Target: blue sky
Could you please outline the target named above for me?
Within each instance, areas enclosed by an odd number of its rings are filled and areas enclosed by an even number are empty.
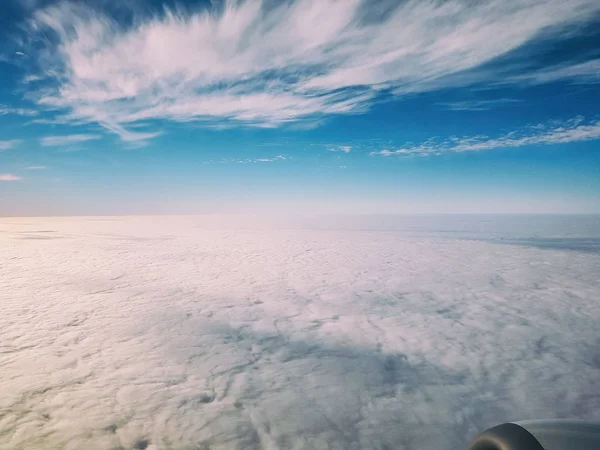
[[[464,1],[328,0],[175,2],[94,0],[86,2],[4,0],[0,9],[0,215],[24,215],[181,213],[389,213],[600,212],[600,3],[595,0],[510,0]]]

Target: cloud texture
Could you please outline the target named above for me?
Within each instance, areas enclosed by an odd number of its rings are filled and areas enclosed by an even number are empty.
[[[3,281],[3,300],[0,304],[0,448],[249,449],[460,449],[477,431],[503,421],[548,417],[600,419],[600,343],[596,329],[600,314],[598,278],[600,252],[580,250],[583,245],[595,250],[600,234],[597,218],[507,216],[496,219],[473,217],[377,218],[373,223],[362,217],[309,225],[256,226],[247,218],[231,218],[226,223],[207,217],[4,219],[0,225],[0,277]]]
[[[132,129],[132,125],[159,119],[176,121],[231,122],[263,127],[272,127],[291,122],[317,119],[325,115],[357,113],[366,110],[381,93],[400,95],[472,82],[474,78],[461,75],[512,51],[542,35],[549,38],[590,20],[600,9],[596,0],[525,0],[470,2],[465,0],[427,1],[300,0],[279,2],[243,1],[225,1],[220,7],[192,12],[173,10],[150,16],[133,11],[134,20],[127,26],[112,17],[66,1],[37,11],[29,24],[32,35],[53,36],[43,41],[49,44],[39,57],[40,71],[35,76],[51,83],[36,99],[39,105],[65,113],[61,120],[99,124],[129,141],[149,139],[157,134]],[[562,69],[579,72],[585,68]]]

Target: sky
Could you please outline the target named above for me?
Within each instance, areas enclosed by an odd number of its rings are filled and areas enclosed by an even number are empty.
[[[379,214],[420,213],[600,213],[600,3],[596,0],[492,0],[405,1],[395,0],[132,1],[100,0],[80,1],[4,0],[0,7],[0,216],[225,213],[340,213]]]

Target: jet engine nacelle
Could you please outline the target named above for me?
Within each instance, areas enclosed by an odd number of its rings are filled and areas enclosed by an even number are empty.
[[[600,450],[600,423],[569,420],[539,420],[506,423],[489,429],[478,435],[471,444],[470,450]]]

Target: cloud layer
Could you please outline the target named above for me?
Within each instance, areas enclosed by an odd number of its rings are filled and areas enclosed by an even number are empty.
[[[600,236],[597,219],[564,217],[486,217],[349,218],[309,226],[253,227],[251,218],[184,217],[3,219],[0,225],[0,276],[3,288],[0,319],[1,392],[0,448],[50,449],[287,449],[464,449],[476,432],[504,421],[560,417],[599,420],[600,342],[596,327],[600,319],[599,252],[578,251],[585,242],[567,243],[578,236],[594,246]],[[562,236],[561,242],[523,241],[522,237]]]
[[[527,146],[568,143],[600,139],[600,121],[585,122],[581,116],[565,122],[533,126],[524,130],[515,131],[496,138],[492,138],[488,136],[456,137],[444,140],[433,138],[420,144],[407,145],[395,150],[386,149],[369,153],[372,155],[395,156],[419,156],[438,155],[449,152],[466,152],[491,150],[501,148],[510,148]]]
[[[132,130],[132,124],[158,119],[178,121],[231,122],[270,128],[289,122],[314,119],[324,115],[356,113],[366,110],[382,91],[399,95],[444,87],[449,76],[455,85],[460,73],[476,68],[533,40],[543,32],[546,37],[560,34],[567,27],[588,21],[600,7],[595,0],[552,0],[537,2],[526,0],[471,2],[465,0],[388,2],[381,0],[375,5],[365,0],[300,0],[280,3],[250,1],[225,1],[222,8],[193,12],[167,11],[149,18],[134,14],[133,25],[126,26],[101,13],[66,2],[37,11],[29,29],[35,34],[52,35],[52,43],[40,57],[40,76],[52,84],[35,99],[42,106],[65,112],[67,121],[96,123],[130,141],[149,139],[156,134]]]

